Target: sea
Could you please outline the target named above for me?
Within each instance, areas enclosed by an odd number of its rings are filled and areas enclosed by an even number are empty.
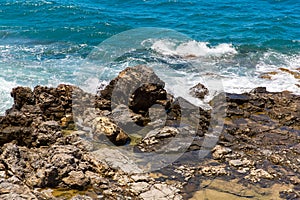
[[[26,86],[33,89],[36,85],[42,85],[54,87],[61,83],[78,85],[88,92],[96,92],[100,88],[104,86],[122,70],[127,67],[142,64],[152,67],[155,72],[166,84],[166,89],[176,96],[182,96],[196,103],[201,100],[195,99],[189,94],[188,89],[199,82],[207,86],[210,91],[207,101],[220,91],[240,93],[251,91],[255,87],[264,86],[270,91],[281,91],[286,90],[300,95],[300,0],[294,0],[136,0],[111,0],[107,1],[87,0],[0,0],[0,115],[4,114],[6,109],[12,107],[13,101],[10,95],[12,88],[19,86]],[[216,82],[220,83],[216,89]]]

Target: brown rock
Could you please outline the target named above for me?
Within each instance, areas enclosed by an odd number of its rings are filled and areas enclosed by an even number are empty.
[[[215,159],[220,159],[224,158],[225,155],[230,153],[233,151],[229,148],[224,147],[219,145],[218,145],[211,151],[213,152],[212,155],[214,158]]]
[[[24,104],[33,104],[34,102],[33,93],[31,89],[27,87],[17,87],[12,90],[11,95],[14,99],[14,107],[17,109],[21,109]]]
[[[130,107],[136,113],[140,112],[144,113],[148,111],[151,106],[156,103],[166,105],[167,99],[167,95],[165,90],[163,89],[165,84],[154,72],[151,68],[141,65],[136,66],[128,68],[119,73],[118,77],[112,80],[105,88],[105,89],[100,91],[100,97],[108,100],[113,102],[112,109],[119,105],[123,104]]]
[[[78,189],[82,189],[86,187],[89,183],[89,178],[88,180],[82,171],[71,171],[68,177],[62,179],[64,183],[70,187],[71,188]]]
[[[130,140],[130,139],[126,133],[119,127],[108,118],[106,117],[97,117],[94,121],[93,129],[94,133],[93,131],[95,137],[98,137],[102,135],[106,136],[113,144],[118,145],[123,145],[129,142]]]
[[[280,68],[278,69],[284,72],[288,73],[292,75],[297,79],[300,79],[300,73],[298,72],[293,71],[286,68]]]
[[[202,99],[207,95],[208,95],[209,91],[208,90],[203,84],[199,83],[198,84],[194,86],[191,88],[190,89],[190,93],[193,97],[197,98]]]
[[[272,76],[278,74],[278,72],[273,71],[271,72],[267,72],[260,75],[259,78],[271,80],[269,79],[272,79]]]

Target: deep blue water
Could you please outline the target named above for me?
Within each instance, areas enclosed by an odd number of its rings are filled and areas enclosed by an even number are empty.
[[[69,1],[65,0],[57,1],[2,1],[0,3],[0,23],[1,43],[35,41],[36,43],[67,42],[78,44],[85,43],[91,45],[96,45],[111,36],[126,30],[141,27],[155,27],[170,28],[185,34],[199,41],[208,41],[214,43],[232,43],[238,45],[242,44],[277,49],[286,52],[299,49],[300,29],[300,2],[296,0],[261,0],[257,1],[241,0],[234,0],[190,1],[192,0],[170,1],[156,0],[150,1],[121,1],[117,0],[103,1]]]
[[[243,91],[256,86],[264,85],[273,90],[280,90],[287,89],[297,93],[300,88],[296,85],[300,80],[294,80],[287,74],[279,74],[271,80],[261,80],[257,77],[262,73],[277,70],[282,67],[297,71],[300,66],[300,0],[258,0],[254,1],[246,0],[213,0],[209,1],[189,0],[175,0],[171,1],[161,0],[134,0],[129,1],[119,0],[102,1],[90,0],[49,0],[11,1],[0,0],[0,68],[1,72],[0,77],[0,113],[7,109],[11,103],[9,93],[11,88],[17,85],[26,85],[32,87],[38,84],[54,86],[62,82],[77,84],[74,80],[74,73],[85,61],[92,49],[105,40],[119,33],[141,27],[167,28],[183,34],[197,42],[197,46],[188,43],[183,55],[188,55],[186,49],[190,49],[193,55],[200,51],[199,55],[208,66],[216,66],[219,70],[219,75],[223,76],[225,90],[232,91]],[[165,42],[155,44],[151,50],[157,51],[157,60],[162,60],[166,50]],[[182,50],[177,48],[172,53],[181,56]],[[113,77],[118,72],[113,70],[105,77]],[[224,53],[216,53],[210,49],[215,49]],[[168,56],[166,64],[171,63]],[[140,54],[131,55],[136,58]],[[123,60],[120,65],[125,66]],[[217,46],[224,43],[226,46]],[[143,54],[143,59],[148,54]],[[187,71],[185,76],[189,76]]]

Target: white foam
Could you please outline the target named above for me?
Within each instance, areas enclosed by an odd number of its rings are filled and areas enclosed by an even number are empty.
[[[222,81],[218,79],[208,79],[204,76],[199,76],[199,73],[192,73],[185,71],[175,70],[171,68],[162,65],[158,66],[153,65],[152,67],[161,80],[165,81],[165,88],[167,92],[171,94],[175,97],[183,97],[191,103],[197,106],[200,106],[204,108],[210,108],[207,103],[218,93],[223,91]],[[193,97],[190,93],[190,89],[199,83],[201,83],[207,87],[209,91],[209,93],[205,98],[201,100],[198,98]]]
[[[0,111],[0,115],[4,115],[5,111],[6,110],[12,106],[13,102],[13,100],[11,96],[10,97],[10,93],[12,89],[13,88],[17,86],[16,82],[7,81],[3,78],[0,77]]]
[[[275,52],[269,51],[264,53],[257,64],[253,73],[248,76],[237,76],[239,75],[226,76],[222,78],[225,92],[239,93],[248,92],[257,87],[266,87],[268,91],[273,92],[278,92],[282,91],[287,90],[295,94],[300,94],[300,88],[295,84],[300,84],[300,80],[295,78],[293,75],[287,72],[280,70],[280,68],[284,68],[293,72],[299,73],[298,69],[300,66],[300,55],[288,55]],[[269,74],[270,79],[264,79],[259,77],[264,74],[270,72],[276,72],[273,74]]]
[[[5,111],[11,107],[13,100],[10,96],[11,89],[17,86],[25,86],[33,88],[37,85],[49,86],[50,87],[55,87],[59,84],[63,83],[68,84],[74,84],[74,73],[77,67],[85,61],[81,57],[65,54],[65,57],[56,59],[50,56],[48,57],[46,52],[50,52],[59,53],[61,44],[57,43],[44,45],[30,45],[14,44],[15,43],[7,45],[0,45],[0,68],[2,72],[2,77],[0,74],[0,114],[3,115]],[[70,48],[83,48],[76,46],[70,46]],[[40,58],[44,55],[43,59]]]
[[[247,68],[241,68],[235,69],[229,66],[222,68],[216,68],[217,63],[212,59],[205,60],[211,64],[207,66],[203,62],[201,64],[206,66],[201,70],[192,70],[188,71],[184,70],[175,70],[167,71],[160,68],[155,72],[166,82],[166,89],[171,92],[176,96],[181,96],[185,98],[196,105],[203,106],[217,94],[223,91],[231,93],[238,93],[249,92],[257,87],[266,87],[269,92],[279,92],[287,90],[295,94],[300,94],[300,89],[296,84],[300,84],[300,80],[295,78],[293,74],[280,70],[279,68],[283,67],[291,71],[299,73],[300,63],[300,55],[288,55],[272,52],[266,52],[261,58],[254,69],[246,73],[240,73],[240,70],[247,70]],[[189,93],[190,88],[198,83],[203,83],[209,90],[209,95],[202,101],[192,97]],[[278,73],[272,76],[270,80],[259,77],[264,73],[274,71]],[[206,73],[205,70],[209,71],[214,67],[215,69],[210,73]],[[197,64],[192,67],[197,68]]]
[[[296,94],[300,94],[300,88],[295,84],[300,84],[299,80],[292,75],[278,68],[282,67],[299,73],[300,63],[300,54],[294,55],[287,55],[270,51],[265,52],[256,65],[246,73],[242,73],[247,67],[237,67],[242,63],[233,56],[226,56],[237,54],[236,49],[230,44],[220,44],[212,47],[207,43],[192,40],[180,43],[173,40],[158,40],[150,39],[143,42],[143,46],[148,47],[164,56],[163,59],[167,60],[167,64],[159,63],[166,66],[161,66],[157,63],[146,63],[151,66],[158,75],[166,84],[167,90],[176,96],[180,96],[185,98],[196,105],[201,105],[209,100],[220,91],[232,92],[237,93],[248,92],[254,88],[261,86],[267,87],[268,91],[279,91],[288,90]],[[67,54],[65,58],[53,59],[49,58],[39,59],[35,59],[31,56],[37,56],[42,54],[48,49],[52,51],[58,51],[61,49],[54,44],[53,46],[41,45],[34,45],[29,47],[25,47],[21,45],[0,45],[0,69],[4,71],[5,77],[0,79],[0,114],[3,114],[5,110],[11,107],[13,99],[10,96],[11,88],[21,85],[32,87],[39,85],[56,86],[61,83],[69,83],[78,85],[88,92],[96,93],[99,85],[105,85],[108,83],[99,81],[99,76],[103,80],[109,81],[125,68],[132,65],[138,58],[129,59],[123,62],[115,63],[113,66],[105,67],[97,65],[91,67],[86,60]],[[192,97],[189,93],[189,89],[199,83],[204,84],[209,90],[209,96],[202,101]],[[271,80],[259,78],[261,74],[274,71],[278,74],[272,75]],[[183,62],[183,68],[173,69],[167,65],[171,64],[179,64]],[[220,86],[216,87],[216,79],[218,83],[223,83],[224,89]],[[186,57],[197,57],[197,59],[183,59]],[[185,67],[186,62],[193,65]],[[81,77],[87,78],[81,82]],[[82,70],[76,70],[76,68],[82,68]]]
[[[277,69],[281,67],[283,68],[287,68],[291,70],[293,70],[300,67],[300,54],[288,55],[276,52],[268,51],[269,52],[265,52],[261,58],[256,66],[256,71],[259,72],[269,72],[273,70],[279,70]]]
[[[104,89],[107,84],[108,86],[108,82],[104,80],[102,81],[99,80],[99,78],[94,77],[90,77],[92,78],[88,78],[81,86],[81,90],[82,89],[87,92],[94,94],[95,94],[100,90]]]
[[[264,55],[259,62],[256,67],[256,72],[258,76],[264,73],[273,72],[277,73],[273,75],[270,74],[271,79],[269,80],[257,80],[262,83],[260,85],[266,86],[269,91],[280,91],[287,90],[292,92],[296,94],[300,94],[300,88],[295,84],[300,84],[300,80],[295,77],[291,74],[280,69],[283,68],[293,72],[299,73],[300,63],[300,54],[292,55],[287,55],[275,52],[270,51],[264,53]]]
[[[287,90],[294,93],[295,94],[300,94],[300,92],[299,88],[295,85],[298,82],[294,80],[292,75],[286,74],[281,74],[279,75],[274,75],[277,77],[273,79],[275,80],[265,80],[257,77],[253,77],[251,80],[249,77],[239,77],[231,78],[227,77],[222,79],[225,93],[226,92],[233,93],[238,93],[249,92],[253,89],[257,87],[266,87],[268,91],[273,92],[280,92],[286,90]]]
[[[194,40],[180,43],[178,45],[178,42],[165,39],[163,40],[156,40],[150,48],[164,55],[168,55],[186,57],[195,57],[216,56],[221,56],[225,54],[235,54],[237,53],[236,49],[232,46],[232,44],[223,43],[216,46],[210,47],[209,48],[209,43],[205,42],[199,42]]]

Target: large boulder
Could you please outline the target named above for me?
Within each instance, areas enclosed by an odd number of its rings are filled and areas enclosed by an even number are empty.
[[[143,65],[139,65],[134,67],[129,67],[125,69],[102,90],[100,91],[100,95],[99,99],[103,98],[112,102],[112,109],[121,104],[127,105],[130,109],[136,113],[146,113],[151,106],[155,104],[166,105],[168,101],[166,92],[164,89],[165,83],[156,75],[152,69]]]

